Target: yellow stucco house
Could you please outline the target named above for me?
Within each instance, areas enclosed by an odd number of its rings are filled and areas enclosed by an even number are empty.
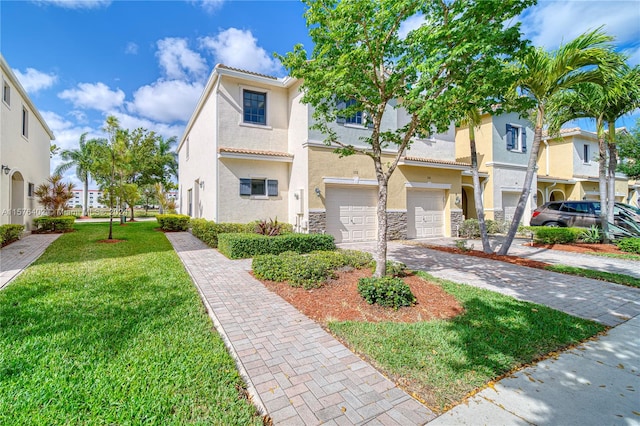
[[[559,136],[555,138],[544,137],[542,142],[538,160],[538,172],[537,199],[539,205],[549,201],[568,200],[599,200],[599,192],[598,139],[596,133],[577,128],[561,129]],[[636,182],[630,182],[624,174],[617,172],[615,186],[615,201],[637,205],[638,201],[638,186]]]
[[[311,128],[312,108],[301,103],[300,81],[290,77],[278,78],[236,69],[219,64],[213,70],[203,93],[179,143],[179,208],[181,213],[221,222],[247,222],[259,219],[276,218],[291,223],[297,232],[325,232],[335,236],[337,242],[376,240],[377,233],[376,204],[377,184],[372,160],[363,154],[341,158],[323,143],[324,136]],[[463,219],[462,206],[462,175],[469,170],[469,163],[456,160],[455,130],[452,125],[447,133],[416,140],[405,153],[389,183],[388,213],[390,237],[395,239],[446,236],[454,235]],[[359,145],[361,137],[372,131],[357,116],[335,122],[333,128],[343,142]],[[407,122],[406,113],[390,105],[383,117],[383,128],[395,128]]]

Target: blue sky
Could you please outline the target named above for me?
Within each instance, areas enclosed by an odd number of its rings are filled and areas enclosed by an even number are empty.
[[[88,132],[89,137],[103,136],[101,129],[108,114],[116,115],[124,128],[143,127],[169,137],[180,137],[213,67],[219,62],[235,67],[280,76],[284,75],[284,70],[272,56],[273,52],[286,53],[298,42],[312,48],[303,17],[304,5],[296,1],[265,1],[193,0],[177,1],[63,0],[1,0],[0,5],[0,44],[2,53],[56,136],[56,144],[63,148],[75,148],[82,133]],[[628,54],[632,65],[640,63],[640,0],[574,1],[539,0],[538,4],[521,15],[523,33],[535,44],[551,49],[589,29],[605,24],[605,30],[616,37],[618,48]],[[620,120],[619,125],[632,127],[638,114]],[[79,185],[71,170],[66,176]],[[55,156],[52,160],[52,169],[61,161]]]

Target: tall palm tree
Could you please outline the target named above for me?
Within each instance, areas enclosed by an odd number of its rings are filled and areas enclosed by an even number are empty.
[[[83,201],[82,216],[88,216],[88,185],[95,162],[95,146],[104,143],[104,140],[96,139],[86,140],[87,133],[83,133],[80,137],[78,149],[66,149],[61,151],[60,156],[65,162],[56,167],[54,174],[61,175],[68,170],[75,166],[76,170],[76,175],[83,184]]]
[[[616,55],[620,64],[618,68],[604,74],[602,80],[599,84],[591,83],[583,83],[578,85],[572,90],[561,93],[552,100],[550,107],[550,133],[556,132],[560,126],[568,121],[579,118],[590,118],[595,120],[599,146],[599,188],[601,205],[600,220],[605,240],[609,239],[608,224],[614,220],[613,215],[615,196],[615,174],[617,167],[617,153],[615,139],[615,121],[622,116],[631,112],[640,106],[640,67],[630,68],[624,64],[624,57]],[[609,128],[605,133],[605,123]],[[612,57],[611,64],[617,59]]]
[[[517,66],[520,77],[517,85],[523,94],[530,97],[535,103],[535,109],[533,113],[534,124],[534,136],[522,191],[506,238],[499,251],[499,255],[506,255],[512,243],[525,210],[526,203],[530,194],[541,141],[543,128],[547,122],[545,113],[553,96],[560,92],[571,88],[580,83],[587,82],[597,82],[600,75],[599,71],[591,67],[604,65],[613,49],[611,45],[612,37],[605,34],[600,28],[581,35],[554,51],[548,52],[541,48],[537,48],[528,53]]]

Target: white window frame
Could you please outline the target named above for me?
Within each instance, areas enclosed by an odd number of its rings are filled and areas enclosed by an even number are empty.
[[[523,152],[522,145],[522,136],[525,129],[523,126],[517,124],[509,123],[512,128],[517,129],[516,133],[517,137],[515,141],[514,142],[514,148],[513,148],[508,151],[521,153]]]

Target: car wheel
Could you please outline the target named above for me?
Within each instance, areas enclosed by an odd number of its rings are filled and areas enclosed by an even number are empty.
[[[552,227],[561,227],[561,224],[557,222],[548,222],[543,226]]]

